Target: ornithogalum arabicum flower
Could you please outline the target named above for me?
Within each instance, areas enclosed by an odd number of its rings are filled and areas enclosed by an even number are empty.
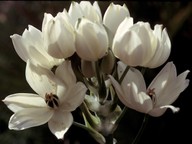
[[[11,37],[15,50],[22,60],[26,62],[27,62],[28,58],[33,64],[42,66],[43,67],[51,69],[55,64],[56,65],[60,64],[63,60],[61,58],[60,60],[52,57],[46,52],[44,48],[45,44],[44,44],[42,32],[33,26],[31,25],[29,25],[27,30],[26,28],[22,35],[23,36],[21,36],[17,34],[12,35]]]
[[[158,117],[162,115],[170,108],[173,112],[179,112],[179,107],[173,106],[175,101],[179,96],[189,85],[189,81],[187,77],[189,69],[178,75],[174,62],[168,62],[152,81],[149,85],[143,72],[144,67],[149,70],[161,66],[167,61],[171,51],[171,42],[166,28],[161,24],[156,24],[152,29],[150,23],[141,21],[135,22],[133,17],[130,16],[128,7],[124,4],[122,5],[111,3],[102,15],[98,2],[83,1],[77,2],[72,1],[68,10],[65,9],[54,16],[50,13],[44,13],[41,31],[31,25],[23,32],[22,36],[15,34],[11,36],[14,47],[17,53],[26,63],[26,81],[36,93],[18,93],[8,95],[3,101],[14,114],[10,117],[9,124],[9,129],[21,130],[41,125],[47,123],[50,130],[58,139],[62,139],[72,124],[86,130],[99,144],[112,144],[121,143],[115,133],[118,128],[120,121],[124,115],[128,113],[127,109],[130,108],[135,110],[132,116],[138,112],[145,114],[144,123],[146,123],[146,116]],[[78,111],[83,121],[81,123],[73,117],[73,112],[79,107]],[[135,144],[140,137],[145,125],[142,123],[141,128],[135,138],[131,143]]]
[[[128,9],[126,5],[125,4],[122,6],[118,4],[111,3],[108,7],[104,14],[103,19],[103,24],[106,26],[109,38],[109,44],[111,48],[113,38],[119,25],[126,17],[130,17],[130,14]]]
[[[78,3],[73,1],[70,6],[68,12],[69,16],[70,16],[72,21],[72,25],[75,26],[78,20],[78,19],[83,17],[89,19],[90,21],[95,22],[101,23],[102,21],[102,17],[100,8],[97,1],[95,1],[92,5],[90,1],[81,1]]]
[[[69,16],[65,9],[64,10],[64,11],[57,14],[56,17],[54,17],[50,14],[45,13],[44,16],[42,27],[42,31],[44,39],[45,47],[46,51],[52,56],[56,58],[67,58],[71,56],[75,53],[75,34],[73,24],[72,26],[70,18]]]
[[[79,56],[82,59],[90,61],[96,61],[106,55],[108,51],[108,36],[106,31],[104,27],[101,23],[93,22],[85,18],[82,18],[76,26],[76,52]]]
[[[159,66],[163,64],[168,58],[170,54],[171,46],[170,40],[166,30],[165,27],[162,31],[162,25],[155,25],[154,30],[152,30],[149,23],[145,22],[138,22],[135,24],[133,24],[133,20],[130,18],[126,18],[119,26],[116,32],[113,42],[112,49],[114,53],[114,55],[126,64],[132,66],[141,66],[145,67],[154,68]]]
[[[152,116],[156,117],[161,116],[165,112],[167,108],[169,108],[174,112],[176,112],[180,109],[171,105],[178,97],[182,91],[183,92],[186,89],[189,83],[189,80],[185,78],[189,72],[189,70],[187,70],[181,74],[177,76],[177,74],[175,66],[172,62],[168,62],[164,67],[154,79],[148,87],[147,89],[146,86],[142,73],[138,70],[134,68],[130,68],[130,69],[120,85],[114,78],[110,76],[112,82],[114,86],[119,98],[124,105],[131,108],[143,113],[146,113]],[[118,68],[119,76],[121,76],[123,71],[124,71],[126,66],[121,62],[119,62]]]
[[[76,82],[76,78],[71,68],[71,64],[69,61],[65,61],[55,70],[55,75],[47,69],[40,67],[35,66],[28,61],[26,69],[26,78],[29,84],[37,94],[27,93],[21,93],[11,94],[2,101],[8,106],[8,108],[14,112],[9,121],[9,128],[16,130],[21,130],[40,125],[44,124],[48,122],[49,129],[58,139],[62,139],[64,135],[69,128],[73,122],[73,117],[70,111],[74,111],[83,101],[87,89],[82,82]]]

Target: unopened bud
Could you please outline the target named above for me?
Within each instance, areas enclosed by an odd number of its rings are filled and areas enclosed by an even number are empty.
[[[110,50],[109,50],[107,55],[103,57],[101,64],[101,69],[104,73],[111,74],[112,71],[115,63],[116,58],[115,57],[113,54],[114,53]]]
[[[95,71],[94,73],[93,65],[91,61],[83,60],[81,60],[81,68],[82,72],[85,77],[90,78],[94,76],[95,76]]]

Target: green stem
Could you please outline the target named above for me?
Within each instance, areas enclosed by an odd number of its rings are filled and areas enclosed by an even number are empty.
[[[132,143],[133,144],[137,144],[138,143],[140,139],[142,134],[143,134],[143,132],[146,127],[148,121],[149,115],[147,114],[145,114],[142,124],[137,134]]]
[[[95,70],[98,82],[99,86],[100,89],[101,86],[101,79],[100,74],[98,61],[96,61],[95,64]]]
[[[113,139],[113,134],[111,134],[105,137],[106,141],[106,144],[116,144],[114,137]]]
[[[82,124],[74,121],[73,124],[74,125],[81,128],[86,130],[89,131],[89,128]]]
[[[123,80],[129,69],[129,66],[127,66],[120,78],[119,81],[120,85]]]
[[[118,125],[120,121],[123,117],[125,114],[128,108],[125,106],[123,109],[123,110],[118,118],[115,123],[115,125]]]

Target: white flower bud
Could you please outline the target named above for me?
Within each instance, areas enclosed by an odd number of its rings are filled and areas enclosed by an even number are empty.
[[[112,48],[114,55],[126,64],[130,66],[140,66],[154,68],[159,66],[164,63],[167,59],[170,53],[170,42],[169,38],[164,28],[163,33],[160,25],[156,25],[154,30],[152,30],[149,23],[145,22],[138,22],[130,27],[130,23],[131,19],[126,18],[119,26],[115,35],[113,43]]]
[[[50,55],[56,58],[67,58],[73,55],[75,51],[75,36],[74,29],[72,25],[66,10],[65,10],[61,13],[59,12],[56,17],[54,17],[50,14],[45,13],[43,22],[42,31],[43,31],[45,44],[47,44],[47,46],[45,46],[45,48]]]
[[[108,49],[108,38],[107,33],[103,25],[99,23],[95,23],[83,17],[77,25],[76,30],[76,51],[80,58],[90,61],[96,61],[101,58],[107,53]]]

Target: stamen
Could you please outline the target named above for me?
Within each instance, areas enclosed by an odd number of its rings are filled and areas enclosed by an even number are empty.
[[[49,107],[53,108],[57,108],[59,105],[59,99],[57,95],[51,93],[49,94],[46,93],[45,97],[45,101]]]
[[[148,89],[147,93],[151,98],[154,104],[156,103],[156,95],[154,91],[156,89],[154,88],[150,89]]]

